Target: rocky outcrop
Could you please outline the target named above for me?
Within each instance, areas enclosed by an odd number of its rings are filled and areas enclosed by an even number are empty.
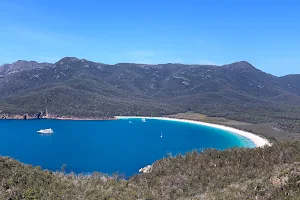
[[[142,173],[150,173],[152,170],[152,165],[148,165],[145,167],[140,169],[139,172]]]

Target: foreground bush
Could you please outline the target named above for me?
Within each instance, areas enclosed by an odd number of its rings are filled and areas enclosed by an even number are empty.
[[[137,175],[128,180],[124,180],[117,175],[110,177],[102,174],[96,173],[90,176],[77,175],[73,174],[53,173],[49,171],[27,165],[22,164],[12,159],[5,157],[0,157],[0,199],[228,199],[299,199],[300,195],[300,141],[293,141],[275,144],[271,147],[260,148],[256,149],[232,149],[224,151],[210,150],[200,153],[195,151],[188,153],[184,156],[170,157],[155,162],[151,173]]]

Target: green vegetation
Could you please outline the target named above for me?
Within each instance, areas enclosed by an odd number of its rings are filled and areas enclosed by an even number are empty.
[[[0,117],[3,118],[28,113],[28,117],[39,117],[47,110],[50,115],[69,117],[112,117],[116,115],[133,115],[160,116],[181,113],[182,118],[199,118],[190,112],[205,114],[200,120],[228,125],[277,139],[299,138],[300,128],[300,75],[276,77],[261,71],[244,61],[222,66],[191,65],[175,64],[148,65],[128,63],[109,65],[66,57],[54,64],[20,61],[0,67]],[[224,151],[208,150],[202,153],[192,152],[184,156],[168,157],[154,163],[152,173],[136,175],[127,180],[118,175],[110,176],[97,173],[89,176],[70,174],[59,173],[55,173],[35,167],[24,165],[10,158],[0,157],[0,199],[142,199],[281,199],[300,199],[300,140],[292,142],[276,143],[271,147],[252,149],[233,149]]]
[[[275,144],[271,147],[252,149],[230,149],[225,151],[207,150],[201,153],[194,151],[183,156],[167,157],[154,163],[152,172],[145,174],[140,174],[132,177],[128,180],[124,180],[120,176],[116,175],[110,177],[99,173],[95,173],[90,176],[78,175],[71,174],[67,175],[62,172],[55,173],[35,167],[22,164],[12,159],[5,157],[0,157],[0,199],[150,199],[237,199],[299,199],[300,195],[300,141],[293,141]]]
[[[204,114],[208,116],[219,117],[257,124],[258,123],[268,123],[276,128],[294,133],[300,133],[300,75],[295,75],[280,77],[276,77],[261,71],[244,61],[222,66],[170,64],[148,65],[129,63],[122,63],[114,65],[109,65],[66,57],[54,64],[19,61],[10,65],[0,67],[0,93],[0,118],[18,114],[23,115],[28,112],[29,116],[36,116],[38,112],[47,110],[50,114],[62,116],[85,117],[110,117],[118,115],[136,115],[159,116],[191,111]]]

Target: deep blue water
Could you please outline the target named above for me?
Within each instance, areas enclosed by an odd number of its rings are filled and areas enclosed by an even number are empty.
[[[9,156],[25,163],[56,171],[61,169],[62,165],[67,164],[67,172],[84,173],[91,173],[95,171],[105,173],[111,174],[115,172],[123,173],[127,176],[137,173],[140,168],[152,163],[157,160],[163,158],[167,153],[178,154],[193,150],[202,150],[206,148],[215,148],[221,150],[232,147],[254,147],[254,144],[249,140],[222,130],[204,126],[186,123],[171,121],[148,119],[144,123],[139,119],[121,119],[123,120],[105,121],[83,121],[61,120],[0,120],[0,155],[5,156]],[[52,128],[55,134],[49,135],[40,135],[35,131],[47,128]]]

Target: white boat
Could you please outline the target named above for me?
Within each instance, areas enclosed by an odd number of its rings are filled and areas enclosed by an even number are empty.
[[[146,122],[146,119],[144,118],[141,119],[142,122]]]
[[[162,138],[163,137],[162,132],[160,137]]]
[[[41,134],[53,134],[53,132],[54,134],[53,129],[49,128],[50,129],[42,129],[38,131],[37,132]]]

